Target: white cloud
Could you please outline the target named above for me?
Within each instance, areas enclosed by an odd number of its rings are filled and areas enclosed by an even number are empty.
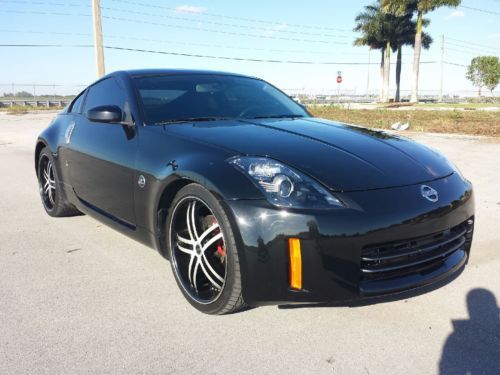
[[[206,10],[206,8],[197,6],[187,5],[180,5],[176,7],[175,8],[175,12],[178,13],[191,13],[200,14],[205,12]]]
[[[266,27],[264,31],[263,30],[262,35],[268,36],[272,36],[273,35],[277,32],[286,30],[288,27],[289,26],[285,23],[280,23],[272,26]]]
[[[465,17],[465,13],[463,11],[459,10],[456,10],[452,12],[452,13],[445,17],[445,20],[450,20],[456,18],[460,18]]]

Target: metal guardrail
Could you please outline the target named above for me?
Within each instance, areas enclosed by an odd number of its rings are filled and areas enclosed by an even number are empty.
[[[27,99],[0,99],[0,108],[6,108],[19,106],[20,107],[44,108],[59,107],[64,107],[70,103],[72,99],[45,99],[41,100]]]

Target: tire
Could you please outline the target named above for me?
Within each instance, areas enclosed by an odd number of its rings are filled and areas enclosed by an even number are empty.
[[[38,176],[39,190],[43,206],[48,215],[55,217],[63,217],[81,215],[81,213],[71,204],[66,201],[62,192],[61,182],[59,178],[53,157],[49,149],[46,147],[41,150],[39,157],[37,172]]]
[[[166,226],[167,241],[170,260],[175,279],[181,291],[190,304],[203,313],[221,315],[235,312],[245,307],[242,295],[241,279],[239,261],[235,238],[227,215],[224,209],[217,200],[208,190],[197,184],[190,184],[181,189],[174,198],[167,219]]]

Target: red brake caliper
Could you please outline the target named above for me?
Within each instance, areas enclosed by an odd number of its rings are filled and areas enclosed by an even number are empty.
[[[223,241],[221,239],[219,242],[218,240],[216,254],[222,262],[223,258],[226,256],[226,252],[223,245]],[[217,222],[214,216],[212,223],[212,225],[217,223]]]

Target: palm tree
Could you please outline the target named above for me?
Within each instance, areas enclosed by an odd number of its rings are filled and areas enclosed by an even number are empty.
[[[389,94],[390,72],[390,62],[392,46],[391,43],[394,39],[397,26],[397,22],[400,17],[383,12],[380,7],[380,0],[372,5],[365,6],[365,10],[355,18],[356,24],[354,31],[361,32],[363,35],[355,40],[354,45],[366,45],[373,49],[381,49],[381,74],[382,80],[380,100],[383,102],[388,101]]]
[[[419,68],[421,51],[423,39],[422,40],[423,17],[425,14],[443,6],[455,7],[461,4],[461,0],[381,0],[383,9],[389,13],[398,15],[417,14],[417,18],[415,31],[414,46],[413,75],[412,93],[410,101],[414,103],[418,102],[418,90]]]
[[[364,6],[365,10],[357,15],[355,19],[356,24],[354,31],[362,33],[362,36],[357,38],[354,42],[354,46],[367,46],[372,49],[381,51],[380,74],[382,83],[380,87],[380,96],[379,100],[383,101],[384,93],[384,82],[385,52],[386,44],[381,35],[381,25],[380,21],[381,13],[377,3],[376,5],[372,5]]]
[[[414,47],[414,40],[415,42],[414,34],[416,23],[410,18],[405,18],[405,21],[399,23],[395,39],[392,44],[394,53],[397,52],[396,69],[396,86],[395,101],[400,102],[400,86],[401,78],[402,56],[402,49],[404,45]],[[424,32],[422,34],[422,46],[425,50],[429,49],[433,41],[430,35]],[[427,19],[423,19],[423,26],[427,26],[431,23]]]
[[[398,52],[398,57],[396,69],[396,82],[397,84],[396,101],[399,101],[401,66],[401,51],[403,45],[413,45],[414,37],[415,23],[412,19],[412,13],[406,13],[402,15],[398,15],[382,11],[379,0],[372,5],[365,6],[364,10],[355,18],[356,24],[354,31],[361,32],[363,35],[355,40],[354,45],[366,45],[373,49],[381,49],[381,74],[382,80],[380,100],[384,102],[388,101],[389,95],[390,61],[391,55],[391,51]],[[431,39],[426,34],[426,46],[430,45]],[[422,22],[428,24],[427,19]]]

